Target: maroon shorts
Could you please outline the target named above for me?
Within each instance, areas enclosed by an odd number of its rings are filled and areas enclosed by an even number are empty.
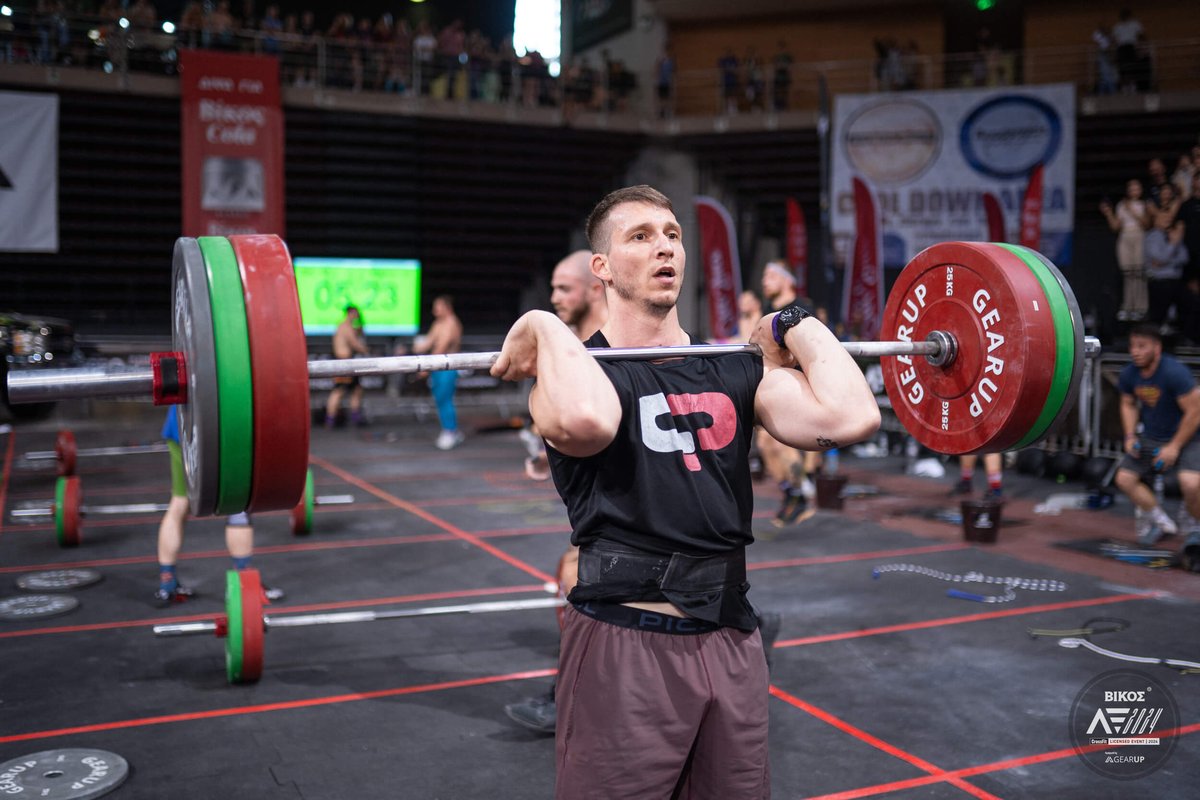
[[[688,799],[769,798],[768,737],[768,672],[760,635],[727,628],[688,636],[624,627],[595,619],[568,605],[564,617],[556,692],[556,800],[591,798],[668,799],[681,786],[678,797]]]

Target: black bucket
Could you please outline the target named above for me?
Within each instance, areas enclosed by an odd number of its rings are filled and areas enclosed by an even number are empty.
[[[995,543],[1002,519],[1003,500],[989,499],[987,500],[962,500],[961,506],[964,537],[966,541],[984,543]]]
[[[829,510],[842,510],[844,502],[842,492],[848,480],[848,475],[818,475],[815,480],[816,488],[816,504],[818,508]]]

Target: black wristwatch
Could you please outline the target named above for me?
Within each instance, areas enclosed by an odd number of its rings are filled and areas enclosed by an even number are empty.
[[[779,311],[773,319],[772,330],[775,341],[781,347],[785,347],[784,339],[786,332],[797,325],[801,320],[812,315],[797,303],[793,302]]]

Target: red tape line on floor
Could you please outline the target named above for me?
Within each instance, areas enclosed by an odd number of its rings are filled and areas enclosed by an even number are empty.
[[[0,736],[0,744],[155,725],[298,709],[468,687],[512,681],[549,677],[556,674],[557,669],[539,669],[491,676],[365,692],[256,705],[115,721],[59,729]]]
[[[951,778],[946,771],[877,737],[855,726],[772,685],[769,690],[771,695],[858,739],[863,742],[930,774],[948,782],[982,800],[1000,800],[996,796],[974,786],[959,778]]]
[[[437,526],[509,564],[544,582],[553,582],[556,578],[548,574],[484,541],[480,538],[463,530],[416,506],[393,495],[315,455],[311,455],[309,460],[344,480],[396,506]]]

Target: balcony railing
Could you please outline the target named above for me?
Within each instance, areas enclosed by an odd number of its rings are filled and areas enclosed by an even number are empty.
[[[283,85],[297,88],[330,89],[465,103],[506,104],[515,107],[560,109],[565,120],[578,112],[627,113],[644,118],[713,117],[817,109],[822,91],[835,94],[1067,82],[1075,85],[1081,95],[1200,90],[1200,39],[1158,41],[1143,49],[1143,68],[1127,80],[1110,70],[1112,59],[1090,45],[1031,48],[1017,52],[994,52],[985,57],[974,54],[900,55],[885,59],[794,63],[779,73],[767,62],[757,72],[741,66],[734,77],[723,75],[717,68],[679,71],[667,97],[661,99],[651,74],[632,74],[618,65],[590,70],[568,64],[560,76],[552,77],[546,64],[532,58],[486,52],[419,57],[408,38],[381,43],[350,36],[301,35],[245,30],[182,29],[141,26],[127,20],[18,12],[0,18],[0,80],[6,65],[37,65],[53,70],[70,67],[102,71],[126,78],[135,74],[176,75],[179,50],[195,48],[279,56]]]

